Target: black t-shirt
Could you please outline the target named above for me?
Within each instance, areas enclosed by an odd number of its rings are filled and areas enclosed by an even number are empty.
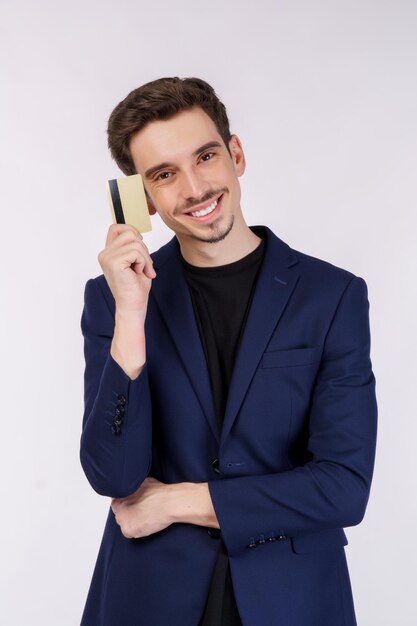
[[[263,238],[257,248],[246,256],[232,263],[214,267],[199,267],[191,265],[181,256],[185,278],[189,287],[196,319],[208,365],[215,404],[219,434],[221,433],[231,377],[236,356],[245,325],[257,278],[265,251],[266,242]],[[219,552],[203,617],[199,626],[239,626],[241,623],[235,602],[229,567],[227,552],[223,542],[220,538]]]

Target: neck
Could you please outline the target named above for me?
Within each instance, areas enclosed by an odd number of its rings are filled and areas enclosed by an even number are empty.
[[[191,237],[181,237],[177,235],[183,257],[189,264],[200,267],[204,267],[219,266],[235,262],[247,255],[257,248],[261,240],[247,225],[242,218],[240,221],[234,223],[230,231],[224,239],[214,243],[209,243],[201,241]]]

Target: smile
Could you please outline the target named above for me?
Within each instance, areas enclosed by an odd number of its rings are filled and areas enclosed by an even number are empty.
[[[205,209],[199,211],[193,212],[191,212],[191,215],[195,217],[201,217],[207,215],[213,211],[216,207],[218,202],[215,200]]]

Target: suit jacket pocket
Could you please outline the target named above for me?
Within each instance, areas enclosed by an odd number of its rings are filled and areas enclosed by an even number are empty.
[[[318,346],[315,347],[307,348],[300,348],[281,350],[268,351],[263,354],[262,361],[262,368],[275,367],[289,367],[310,365],[319,361],[321,353],[321,348]]]
[[[300,554],[323,550],[330,549],[347,545],[348,541],[345,533],[343,529],[339,528],[337,529],[331,529],[320,531],[297,537],[292,537],[291,540],[292,548],[295,553]]]

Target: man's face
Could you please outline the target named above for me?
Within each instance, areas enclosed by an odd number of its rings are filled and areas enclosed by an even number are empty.
[[[213,243],[224,239],[231,230],[237,217],[241,224],[240,189],[238,178],[244,173],[245,160],[239,139],[234,134],[229,143],[230,155],[212,119],[200,108],[196,107],[180,113],[168,120],[149,123],[131,139],[130,150],[137,171],[142,177],[148,197],[149,210],[151,214],[158,213],[167,226],[175,232],[181,242],[190,239]]]

